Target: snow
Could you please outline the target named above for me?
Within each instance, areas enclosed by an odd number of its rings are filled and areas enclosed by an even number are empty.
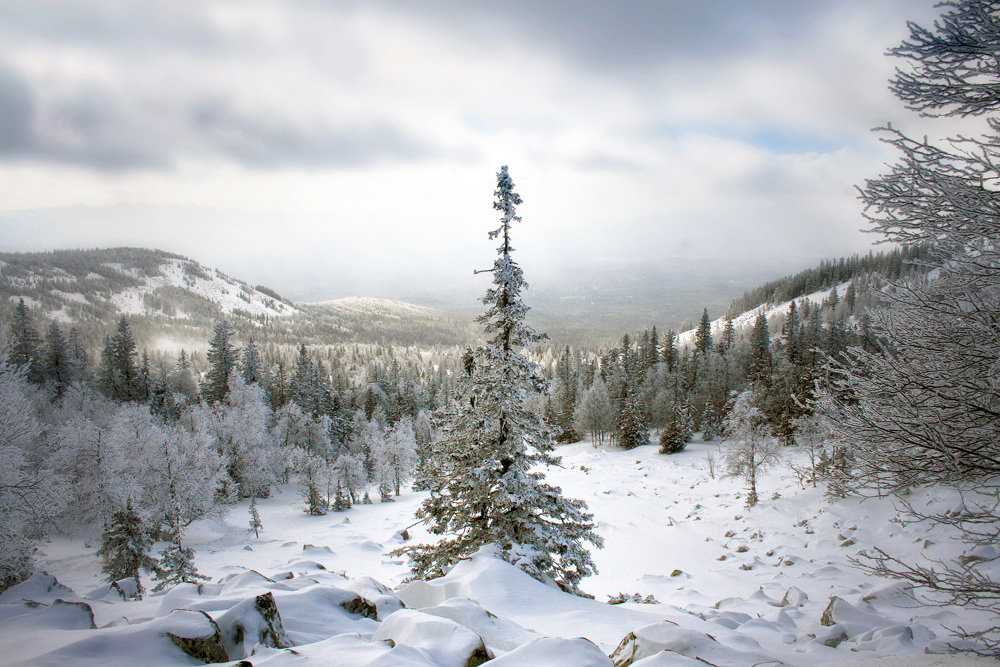
[[[293,484],[257,504],[264,527],[259,539],[247,532],[247,502],[228,507],[217,517],[194,523],[185,534],[185,543],[195,548],[198,568],[212,580],[201,588],[187,583],[137,602],[117,599],[101,581],[99,559],[83,539],[58,535],[42,546],[41,567],[59,580],[41,574],[0,596],[0,658],[18,664],[196,664],[163,634],[205,635],[217,623],[232,659],[251,654],[254,665],[461,665],[479,645],[501,665],[608,665],[610,655],[634,655],[637,665],[753,664],[770,660],[789,665],[883,665],[887,667],[979,664],[971,658],[929,655],[947,652],[951,626],[981,627],[988,621],[971,609],[920,605],[905,584],[864,575],[849,560],[875,545],[914,557],[946,558],[958,552],[939,526],[897,522],[892,499],[824,501],[822,488],[801,488],[785,470],[770,471],[758,481],[759,506],[744,508],[745,491],[737,479],[711,479],[705,462],[708,452],[718,457],[719,442],[695,442],[676,455],[663,456],[652,445],[625,451],[583,443],[558,447],[563,463],[548,474],[567,496],[586,499],[606,547],[592,554],[599,573],[581,583],[596,599],[572,596],[531,578],[484,549],[434,581],[403,583],[409,571],[403,559],[386,555],[400,545],[434,539],[412,517],[425,494],[404,491],[395,502],[358,505],[343,513],[306,516]],[[296,653],[258,643],[264,633],[254,601],[269,593],[274,599],[283,631]],[[955,492],[933,487],[913,493],[908,501],[941,510],[961,503]],[[605,604],[617,593],[654,595],[658,604]],[[56,600],[89,604],[97,629],[90,629],[83,606],[61,606]],[[237,626],[247,629],[239,646],[235,640]],[[405,543],[402,528],[413,536]]]

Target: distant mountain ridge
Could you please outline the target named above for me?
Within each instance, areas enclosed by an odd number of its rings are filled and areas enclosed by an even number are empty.
[[[120,314],[128,315],[140,343],[155,349],[204,347],[214,322],[223,316],[230,320],[240,337],[281,345],[355,342],[409,345],[431,340],[436,344],[466,344],[474,335],[472,324],[465,318],[434,309],[383,299],[355,298],[317,304],[295,304],[265,286],[255,286],[180,255],[140,247],[22,253],[0,253],[0,314],[8,315],[20,298],[30,307],[37,329],[43,329],[49,320],[79,328],[88,347],[95,351]]]

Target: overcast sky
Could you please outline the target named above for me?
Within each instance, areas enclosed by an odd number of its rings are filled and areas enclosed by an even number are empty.
[[[525,202],[515,242],[529,278],[584,265],[679,258],[747,259],[798,268],[817,258],[859,251],[868,246],[854,187],[891,159],[869,130],[888,121],[914,133],[951,134],[948,121],[924,121],[905,111],[885,88],[894,63],[882,54],[905,36],[907,18],[927,24],[937,15],[933,0],[726,1],[474,2],[191,1],[6,0],[0,4],[0,246],[8,250],[137,244],[174,251],[301,299],[356,294],[394,295],[421,281],[476,284],[471,272],[491,262],[492,191],[498,166],[507,164]]]

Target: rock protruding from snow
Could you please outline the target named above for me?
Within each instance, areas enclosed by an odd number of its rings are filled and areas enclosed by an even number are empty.
[[[395,594],[379,582],[370,577],[362,577],[349,580],[343,587],[347,590],[358,594],[356,601],[342,604],[348,611],[377,620],[382,620],[391,614],[403,608],[404,604]],[[358,606],[362,610],[357,610]]]
[[[93,666],[98,667],[133,667],[137,665],[149,665],[192,664],[192,658],[202,662],[228,662],[218,625],[206,614],[200,611],[176,610],[165,616],[141,623],[120,625],[96,629],[49,635],[50,642],[26,641],[18,645],[7,647],[3,658],[13,664]]]
[[[0,629],[5,635],[16,636],[20,630],[32,631],[44,628],[50,630],[87,630],[96,628],[93,611],[89,604],[83,602],[57,599],[50,605],[35,602],[7,605],[0,617]]]
[[[219,616],[217,620],[227,652],[231,658],[248,658],[258,645],[274,648],[287,648],[291,646],[291,641],[285,632],[275,599],[270,591],[238,604]]]
[[[187,627],[182,627],[177,631],[169,631],[165,633],[174,644],[186,654],[205,663],[220,663],[229,661],[229,654],[224,645],[224,640],[219,627],[205,612],[190,612],[199,613],[208,621],[213,632],[209,633],[201,632],[191,633]]]
[[[767,660],[766,656],[740,652],[721,645],[712,636],[705,633],[683,628],[670,621],[663,621],[634,630],[627,635],[611,655],[614,667],[627,667],[642,659],[662,652],[666,652],[712,664],[752,664]]]
[[[9,588],[0,595],[0,604],[6,604],[23,601],[30,601],[42,603],[51,603],[58,599],[73,599],[77,597],[73,590],[58,582],[55,577],[43,571],[39,571],[24,581]]]
[[[493,657],[486,647],[482,638],[470,629],[450,619],[410,609],[402,609],[388,616],[382,623],[372,638],[373,642],[390,640],[397,645],[402,645],[416,649],[428,657],[432,663],[444,667],[473,667],[489,660]]]
[[[488,663],[500,667],[521,667],[533,665],[543,665],[547,667],[610,667],[613,663],[595,644],[584,638],[571,639],[549,638],[538,638]]]

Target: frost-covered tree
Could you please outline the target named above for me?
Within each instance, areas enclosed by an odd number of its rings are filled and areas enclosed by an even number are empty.
[[[927,115],[985,116],[990,130],[985,136],[937,142],[913,139],[889,127],[884,140],[901,156],[887,173],[867,181],[861,191],[869,223],[888,241],[908,246],[927,243],[926,276],[896,282],[880,292],[887,305],[870,311],[867,341],[831,363],[833,408],[829,411],[840,442],[854,459],[854,489],[863,493],[901,492],[921,483],[945,483],[980,496],[974,507],[957,514],[925,516],[913,509],[910,517],[951,526],[967,549],[959,561],[916,563],[905,555],[875,549],[865,566],[880,575],[894,576],[934,591],[934,597],[991,611],[994,625],[984,630],[962,629],[958,633],[977,642],[982,651],[1000,656],[1000,587],[993,557],[981,562],[974,554],[986,547],[992,550],[1000,533],[1000,370],[996,361],[1000,353],[997,319],[1000,303],[1000,126],[1000,3],[984,0],[941,2],[944,12],[931,29],[909,22],[910,38],[889,52],[910,62],[911,69],[898,69],[891,87],[906,105]]]
[[[257,384],[246,385],[239,374],[231,375],[231,387],[226,400],[211,407],[200,405],[186,413],[182,420],[189,423],[192,430],[208,433],[214,440],[224,466],[229,487],[226,494],[232,497],[246,498],[251,496],[268,497],[275,480],[275,468],[280,466],[281,456],[271,430],[267,429],[271,414],[262,388]]]
[[[727,419],[725,429],[727,440],[724,444],[723,463],[727,476],[742,477],[747,484],[748,492],[746,503],[747,507],[752,507],[758,502],[757,487],[757,479],[759,474],[779,464],[778,446],[771,437],[763,412],[756,406],[757,398],[752,390],[747,390],[737,396]]]
[[[430,468],[431,449],[435,436],[435,432],[430,413],[424,408],[418,412],[413,421],[414,435],[417,446],[417,454],[418,460],[417,467],[414,473],[414,480],[412,486],[413,490],[425,490],[429,488],[431,475]]]
[[[209,433],[192,431],[176,423],[160,423],[150,419],[143,430],[145,434],[140,445],[142,470],[136,472],[144,478],[142,502],[144,508],[152,517],[167,523],[172,530],[179,533],[184,527],[206,515],[215,504],[215,494],[224,475],[223,463]]]
[[[323,459],[301,448],[297,453],[296,459],[300,494],[306,505],[306,512],[310,515],[314,516],[325,515],[328,508],[323,492],[327,485],[327,465]]]
[[[595,444],[603,444],[605,437],[611,433],[614,427],[615,411],[606,385],[600,377],[596,377],[590,387],[582,392],[574,416],[575,429],[580,433],[589,434],[594,440]]]
[[[487,311],[478,319],[484,326],[487,340],[470,357],[453,407],[435,449],[437,476],[426,501],[419,507],[418,517],[430,523],[431,533],[447,536],[435,543],[401,549],[412,557],[415,577],[441,576],[451,566],[486,545],[495,545],[498,555],[539,580],[551,580],[565,590],[577,592],[581,578],[596,571],[583,541],[600,546],[603,540],[596,534],[583,502],[563,497],[559,488],[546,483],[539,467],[555,463],[550,429],[541,417],[525,408],[528,395],[545,391],[546,383],[538,368],[521,352],[524,347],[543,338],[523,321],[528,309],[520,297],[525,285],[522,269],[511,257],[510,228],[519,219],[515,208],[521,202],[505,165],[498,174],[495,207],[502,214],[500,227],[489,236],[502,241],[492,269],[492,284],[483,300]]]
[[[111,430],[112,409],[106,400],[88,395],[90,391],[74,386],[63,399],[64,407],[60,424],[55,430],[55,440],[60,444],[54,455],[56,467],[67,481],[70,491],[68,502],[71,509],[70,522],[79,525],[95,522],[99,525],[107,525],[116,509],[124,505],[129,489],[124,482],[128,480],[127,467],[128,462]],[[68,400],[72,405],[67,408]]]
[[[349,505],[360,501],[368,483],[368,477],[365,470],[363,459],[347,450],[338,455],[331,465],[331,478],[339,491],[345,494],[345,499]]]
[[[18,582],[30,573],[31,561],[37,540],[60,509],[61,501],[56,480],[44,461],[34,455],[42,430],[30,398],[31,389],[24,379],[28,369],[10,364],[6,353],[0,352],[0,509],[0,591]]]
[[[375,480],[381,490],[393,491],[396,496],[400,495],[401,485],[411,478],[417,465],[416,442],[411,420],[407,417],[402,419],[388,431],[382,441],[376,444],[373,452]]]
[[[184,402],[191,404],[197,402],[199,392],[197,383],[193,376],[189,359],[186,352],[182,349],[178,357],[175,367],[169,374],[167,380],[168,390],[183,397]]]

